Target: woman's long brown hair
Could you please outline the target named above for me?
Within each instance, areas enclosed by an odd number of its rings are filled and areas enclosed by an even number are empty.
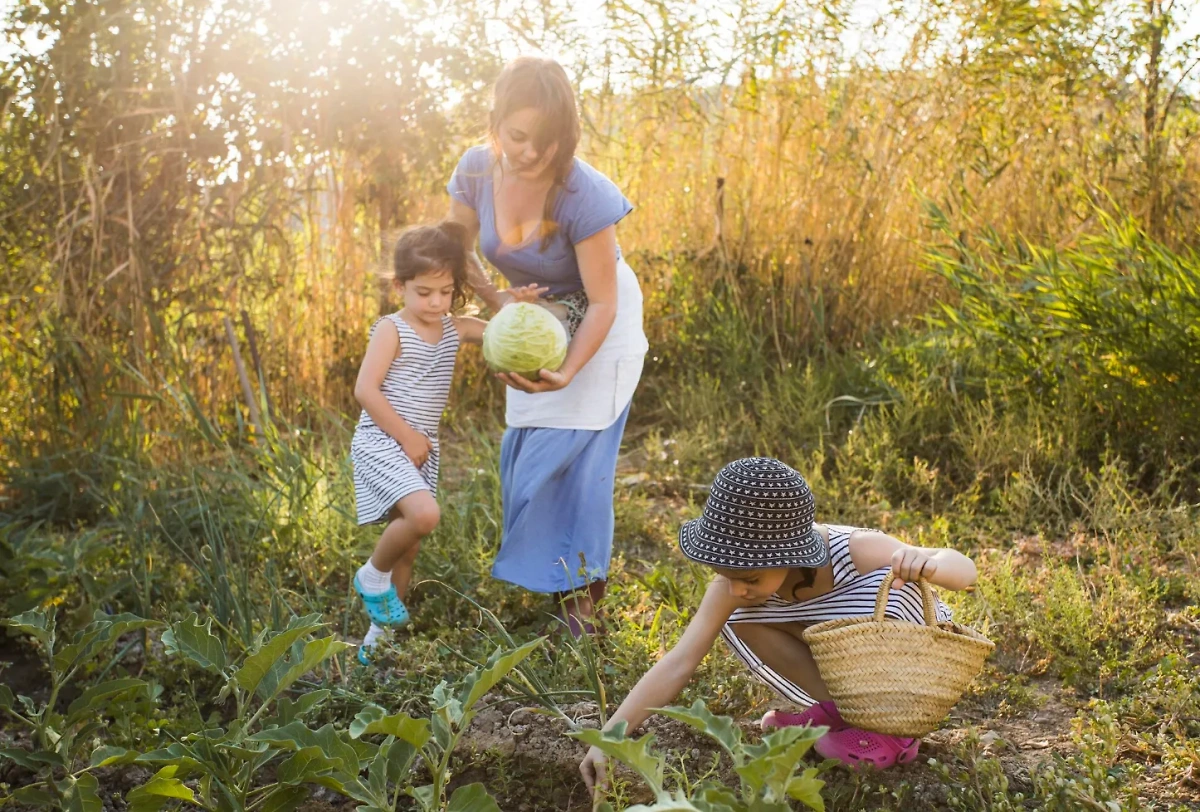
[[[554,206],[571,170],[580,135],[580,123],[572,86],[563,68],[555,60],[532,57],[521,57],[507,64],[497,79],[489,125],[489,136],[497,161],[500,156],[499,137],[498,133],[501,122],[510,115],[522,109],[533,108],[540,112],[540,125],[533,137],[534,145],[540,155],[554,143],[558,146],[549,168],[553,176],[553,184],[547,195],[543,213],[543,236],[539,250],[545,250],[557,229],[553,216]]]

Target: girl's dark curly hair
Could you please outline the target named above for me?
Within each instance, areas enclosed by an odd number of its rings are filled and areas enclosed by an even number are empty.
[[[467,297],[468,280],[466,243],[467,231],[461,224],[451,221],[443,221],[436,224],[415,226],[405,230],[396,241],[393,258],[393,277],[396,284],[401,285],[428,271],[447,270],[451,273],[453,283],[452,310],[457,310],[465,304]]]

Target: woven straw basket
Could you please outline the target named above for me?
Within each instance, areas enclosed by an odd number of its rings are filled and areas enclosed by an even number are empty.
[[[853,726],[877,732],[907,737],[919,737],[935,729],[953,707],[968,684],[979,672],[995,644],[973,629],[948,623],[937,624],[934,595],[928,581],[921,580],[925,625],[885,618],[885,609],[894,573],[889,572],[880,586],[873,616],[839,619],[812,626],[802,634],[812,652],[823,679],[843,718]]]

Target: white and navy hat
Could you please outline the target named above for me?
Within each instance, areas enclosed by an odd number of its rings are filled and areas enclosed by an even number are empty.
[[[754,457],[736,460],[723,467],[713,482],[701,517],[683,524],[679,536],[680,549],[689,558],[707,565],[734,568],[820,567],[829,562],[829,549],[824,539],[814,528],[815,502],[812,492],[802,476],[789,466],[775,459]]]

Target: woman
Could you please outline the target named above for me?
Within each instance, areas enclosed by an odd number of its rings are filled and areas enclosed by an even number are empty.
[[[512,284],[544,291],[549,305],[565,322],[571,338],[566,359],[558,370],[543,370],[537,382],[507,373],[499,376],[507,384],[506,429],[501,450],[503,539],[491,574],[535,592],[554,594],[573,636],[593,630],[589,619],[606,586],[614,526],[613,485],[617,456],[633,393],[640,377],[647,344],[642,327],[642,295],[635,275],[624,261],[616,239],[616,225],[633,207],[610,180],[574,155],[581,131],[572,88],[563,68],[551,60],[525,57],[508,64],[497,81],[489,126],[489,144],[472,148],[462,157],[447,187],[451,197],[450,218],[466,226],[471,249],[477,236],[484,255]],[[472,250],[474,291],[496,310],[502,304]]]

